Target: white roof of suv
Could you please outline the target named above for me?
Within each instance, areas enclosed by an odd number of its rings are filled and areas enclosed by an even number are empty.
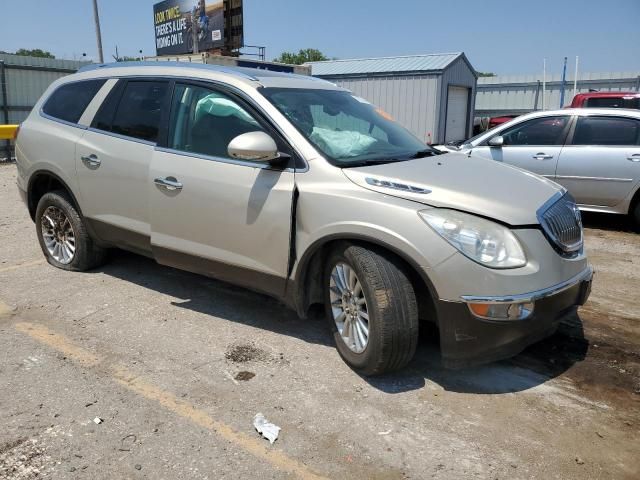
[[[169,61],[161,62],[142,62],[128,62],[101,64],[94,64],[81,68],[74,76],[76,80],[80,77],[85,78],[123,77],[148,75],[170,77],[174,76],[218,80],[225,80],[231,83],[240,82],[253,86],[319,89],[343,90],[332,83],[315,77],[253,68]]]

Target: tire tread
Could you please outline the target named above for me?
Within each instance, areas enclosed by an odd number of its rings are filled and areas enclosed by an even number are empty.
[[[375,308],[378,331],[378,338],[369,337],[369,342],[378,342],[378,354],[366,366],[356,369],[366,375],[377,375],[402,368],[413,358],[418,343],[418,306],[413,286],[405,270],[405,266],[393,255],[380,249],[345,243],[336,250],[336,254],[354,263],[353,267],[362,271],[375,297],[375,305],[368,304],[370,319]],[[365,281],[359,273],[360,282]],[[341,356],[345,357],[341,350]]]

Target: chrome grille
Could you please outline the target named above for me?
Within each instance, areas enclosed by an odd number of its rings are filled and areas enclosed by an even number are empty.
[[[558,199],[554,197],[538,211],[538,219],[547,237],[556,250],[563,255],[574,255],[582,249],[583,243],[583,232],[580,212],[573,198],[570,194],[566,193]]]

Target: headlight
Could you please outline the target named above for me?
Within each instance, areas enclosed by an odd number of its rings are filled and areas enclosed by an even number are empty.
[[[453,210],[435,208],[418,212],[421,218],[436,232],[467,257],[485,266],[498,269],[515,268],[526,265],[526,258],[523,250],[517,239],[509,229],[498,224],[476,216]]]

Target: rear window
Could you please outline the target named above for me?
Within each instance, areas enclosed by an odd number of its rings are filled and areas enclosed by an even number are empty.
[[[640,109],[640,98],[624,98],[621,97],[617,98],[591,98],[587,99],[586,104],[587,107],[613,108],[617,108]]]
[[[42,109],[45,114],[58,119],[73,123],[77,123],[81,117],[84,111],[95,95],[105,82],[105,79],[74,82],[63,85],[53,92],[53,93],[45,103]]]

